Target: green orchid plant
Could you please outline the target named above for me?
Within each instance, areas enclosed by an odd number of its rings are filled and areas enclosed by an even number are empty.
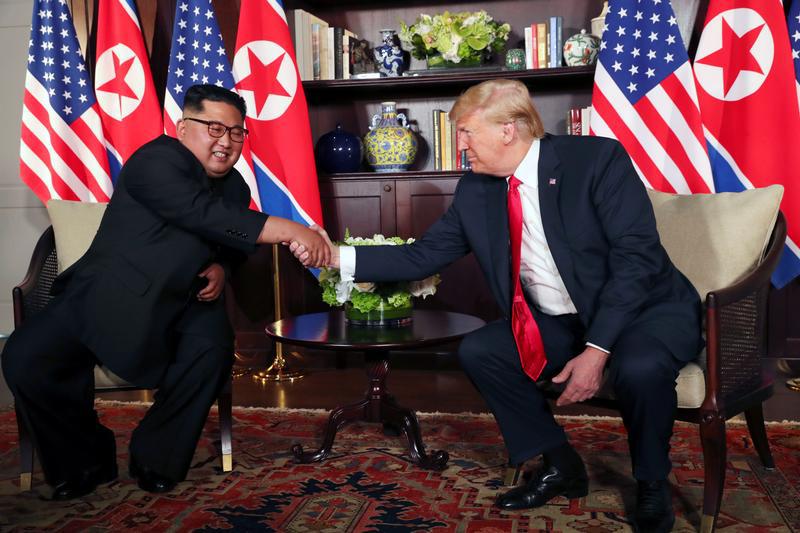
[[[322,297],[323,301],[331,306],[337,307],[349,302],[354,308],[363,313],[367,313],[379,309],[398,309],[411,307],[411,297],[426,297],[434,294],[441,277],[437,274],[421,281],[403,282],[384,282],[378,283],[366,282],[358,283],[351,281],[342,281],[339,270],[334,268],[321,268],[318,280],[323,290]],[[394,245],[406,245],[414,242],[413,237],[406,240],[398,237],[385,237],[379,233],[370,238],[354,237],[349,235],[349,230],[346,231],[344,240],[338,244],[354,246]]]
[[[447,11],[437,15],[420,14],[413,24],[407,25],[401,21],[399,35],[403,43],[410,48],[413,56],[418,59],[426,59],[430,56],[441,54],[442,60],[454,63],[478,63],[493,52],[501,53],[512,29],[509,24],[496,22],[484,9],[476,12],[467,12],[451,13]]]

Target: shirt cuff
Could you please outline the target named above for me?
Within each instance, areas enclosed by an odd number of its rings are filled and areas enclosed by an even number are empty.
[[[595,348],[607,354],[610,354],[610,351],[604,348],[592,343],[588,342],[585,342],[586,346]]]
[[[339,246],[339,263],[340,277],[341,281],[353,281],[356,267],[356,254],[354,246]]]

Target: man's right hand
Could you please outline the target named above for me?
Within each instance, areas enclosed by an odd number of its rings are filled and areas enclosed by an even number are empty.
[[[311,227],[303,229],[292,241],[290,245],[290,250],[295,246],[294,254],[304,266],[317,268],[330,265],[331,257],[333,255],[331,251],[332,244],[324,230],[313,224]],[[302,250],[299,256],[297,250]],[[338,249],[336,254],[338,260]]]
[[[326,235],[318,233],[321,228],[314,229],[290,220],[276,216],[270,216],[266,221],[257,239],[257,243],[295,243],[303,248],[303,252],[307,254],[302,262],[304,266],[319,267],[330,265],[331,257],[331,244]]]
[[[293,240],[289,245],[289,249],[298,260],[305,266],[315,266],[313,267],[326,266],[335,268],[339,268],[339,247],[333,244],[324,228],[314,224],[309,227],[309,229],[315,231],[326,243],[330,250],[330,257],[327,263],[322,265],[312,263],[311,259],[312,255],[307,247],[301,242],[297,240]]]

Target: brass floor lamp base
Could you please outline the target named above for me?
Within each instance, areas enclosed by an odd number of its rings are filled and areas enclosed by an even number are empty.
[[[777,369],[785,374],[796,375],[800,372],[800,366],[796,360],[780,359],[777,363]],[[796,392],[800,392],[800,377],[789,378],[785,383],[787,388]]]
[[[288,369],[286,361],[279,350],[272,365],[266,369],[253,373],[253,378],[261,383],[272,382],[279,382],[294,381],[305,377],[308,373],[303,370],[298,370]],[[299,356],[296,352],[292,352],[292,355]]]

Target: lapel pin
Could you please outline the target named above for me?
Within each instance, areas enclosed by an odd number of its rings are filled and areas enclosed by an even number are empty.
[[[556,178],[550,178],[548,183],[550,184],[548,185],[556,185],[557,181]]]

